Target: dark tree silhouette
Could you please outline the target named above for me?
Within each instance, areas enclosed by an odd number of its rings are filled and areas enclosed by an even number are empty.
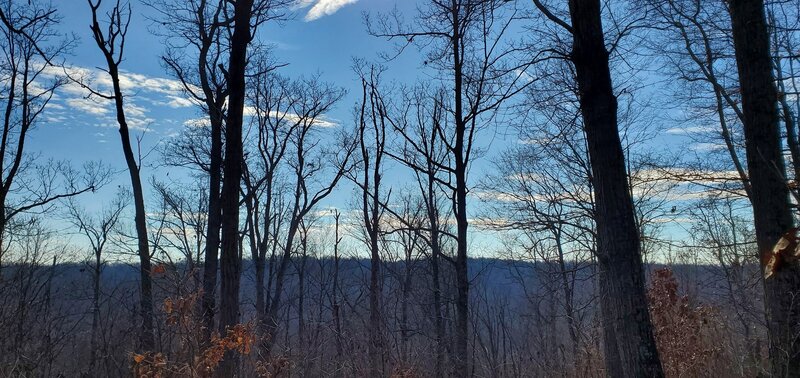
[[[784,233],[792,232],[793,222],[779,127],[778,101],[770,52],[770,40],[763,1],[730,0],[729,6],[742,101],[743,124],[751,189],[756,238],[762,265],[765,271],[764,283],[768,330],[770,341],[770,358],[772,365],[772,375],[776,377],[798,376],[800,372],[800,306],[797,299],[800,294],[800,264],[795,260],[781,256],[773,248]],[[770,265],[770,259],[784,259],[782,264]]]
[[[125,6],[117,0],[108,14],[108,21],[105,32],[98,18],[102,0],[93,1],[89,0],[92,16],[91,28],[94,41],[104,57],[107,72],[112,82],[112,95],[103,94],[86,87],[95,95],[105,99],[114,101],[116,118],[119,128],[123,152],[131,183],[132,193],[134,198],[135,222],[137,245],[137,252],[139,257],[141,289],[140,294],[140,304],[142,321],[140,339],[140,349],[146,351],[153,351],[156,347],[154,335],[152,282],[151,273],[151,257],[146,220],[146,213],[143,188],[140,176],[140,162],[133,149],[125,109],[125,104],[120,82],[119,66],[123,61],[125,42],[131,17],[131,10],[130,5]]]

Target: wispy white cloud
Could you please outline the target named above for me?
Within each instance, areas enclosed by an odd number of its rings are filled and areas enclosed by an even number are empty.
[[[206,127],[210,125],[210,120],[206,117],[202,117],[198,118],[194,118],[188,119],[183,122],[183,125],[187,127]]]
[[[91,93],[86,87],[103,94],[112,94],[112,83],[108,74],[100,69],[75,66],[70,66],[65,68],[48,66],[44,70],[44,77],[61,77],[68,76],[82,84],[72,81],[59,88],[50,105],[53,115],[74,119],[75,112],[94,117],[97,125],[105,127],[116,127],[116,121],[113,116],[113,102]],[[140,130],[148,130],[155,122],[152,113],[154,107],[185,108],[195,105],[194,101],[187,96],[182,82],[176,80],[123,71],[120,75],[120,86],[126,98],[125,109],[129,127]],[[56,122],[57,117],[50,120]]]
[[[187,97],[170,95],[166,97],[171,100],[167,104],[167,106],[174,108],[190,107],[195,105],[195,102],[190,99],[186,98]]]
[[[66,105],[71,108],[77,110],[93,115],[97,116],[101,116],[109,114],[110,110],[106,107],[96,101],[89,98],[83,97],[76,97],[74,98],[70,98],[65,101]]]
[[[718,130],[712,126],[690,126],[688,127],[674,127],[667,130],[666,131],[667,134],[678,135],[688,135],[693,134],[714,132]]]
[[[343,7],[350,4],[356,3],[359,0],[319,0],[313,1],[305,0],[301,0],[298,5],[299,7],[304,8],[314,3],[304,17],[305,21],[313,21],[325,16],[331,15],[333,14]]]

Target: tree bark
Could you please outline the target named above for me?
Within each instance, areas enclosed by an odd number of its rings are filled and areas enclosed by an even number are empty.
[[[381,282],[381,260],[379,244],[381,216],[380,207],[380,189],[382,174],[382,168],[381,164],[384,152],[385,140],[384,115],[380,104],[382,100],[377,92],[377,80],[371,71],[370,79],[362,78],[363,97],[361,106],[360,117],[359,141],[361,149],[363,169],[363,177],[359,185],[362,191],[362,216],[370,250],[369,316],[368,343],[369,373],[370,377],[380,377],[385,375],[383,367],[383,339],[380,308],[382,291]],[[371,135],[366,131],[370,122],[371,128],[374,132],[374,145],[370,146],[368,139]],[[369,103],[369,122],[367,120],[367,107]]]
[[[135,226],[138,243],[138,252],[140,260],[140,273],[141,287],[140,296],[142,324],[140,334],[140,346],[142,351],[154,351],[155,347],[153,316],[153,305],[151,271],[151,257],[149,251],[149,245],[146,221],[146,212],[144,201],[143,189],[140,177],[139,167],[131,146],[129,131],[124,111],[123,102],[117,66],[109,60],[109,73],[112,79],[117,118],[125,159],[131,180],[135,212]]]
[[[601,271],[601,293],[605,295],[601,302],[605,323],[606,361],[609,377],[662,377],[663,373],[653,333],[647,302],[641,252],[641,245],[626,175],[625,159],[619,137],[617,119],[617,100],[613,92],[609,63],[609,54],[605,47],[601,16],[600,0],[569,0],[569,9],[572,25],[573,44],[571,58],[576,70],[580,104],[588,145],[597,212],[596,218],[599,267]]]
[[[208,218],[203,270],[203,283],[202,306],[203,320],[206,333],[205,338],[209,340],[215,324],[217,273],[219,265],[218,258],[220,243],[221,213],[220,205],[221,201],[220,193],[221,189],[222,147],[222,116],[216,109],[211,109],[211,138],[209,183]]]
[[[118,65],[122,60],[124,41],[127,30],[127,25],[123,19],[123,11],[118,4],[111,12],[111,18],[107,33],[121,37],[119,45],[115,45],[115,39],[105,35],[100,26],[97,16],[101,1],[94,3],[90,0],[89,4],[92,12],[92,23],[91,28],[95,42],[106,60],[107,72],[111,79],[116,118],[118,125],[126,165],[129,173],[134,201],[135,217],[134,221],[137,239],[138,253],[140,261],[140,310],[142,321],[139,338],[139,346],[142,351],[155,351],[155,340],[154,336],[151,264],[143,190],[137,158],[133,151],[124,106],[124,100],[121,88]],[[130,9],[128,9],[128,22],[130,19]],[[114,48],[120,49],[115,53]]]
[[[334,377],[338,377],[342,376],[342,371],[343,348],[341,322],[340,305],[338,297],[339,295],[339,270],[340,266],[339,245],[340,241],[339,230],[339,214],[336,210],[334,213],[335,225],[334,238],[334,263],[332,295],[332,304],[331,308],[335,333],[335,345],[336,353]]]
[[[452,50],[454,66],[454,89],[455,137],[453,153],[455,163],[453,173],[455,177],[456,184],[454,196],[454,215],[456,222],[456,248],[455,269],[457,293],[455,302],[456,308],[455,349],[454,374],[461,377],[467,377],[469,369],[468,340],[469,292],[467,239],[468,235],[468,220],[466,207],[467,185],[466,179],[468,162],[466,156],[467,140],[467,127],[463,112],[463,98],[464,60],[462,46],[464,36],[460,34],[462,29],[460,4],[453,0],[451,7],[452,11]]]
[[[782,235],[794,225],[789,199],[778,119],[777,98],[769,46],[769,37],[763,0],[730,0],[729,5],[744,117],[743,121],[748,165],[752,189],[752,202],[757,244],[760,252],[762,267],[766,267],[773,247]],[[773,377],[800,377],[800,302],[800,265],[796,261],[789,261],[764,280],[767,325],[770,342],[769,350]]]
[[[231,38],[230,57],[228,69],[228,88],[229,92],[227,117],[225,133],[225,157],[223,165],[223,180],[221,206],[221,255],[220,260],[221,282],[220,319],[219,330],[222,335],[226,334],[228,328],[239,323],[239,292],[241,269],[241,260],[239,244],[239,198],[243,165],[242,127],[245,96],[245,75],[247,60],[247,48],[252,38],[250,25],[253,4],[253,0],[237,0],[234,6],[234,30]],[[234,377],[237,373],[238,361],[236,353],[228,352],[219,366],[218,375],[222,377]]]
[[[99,332],[100,310],[101,273],[101,253],[96,248],[95,253],[95,265],[93,271],[93,286],[92,309],[92,318],[90,348],[90,367],[89,372],[92,374],[98,374],[97,357],[99,339],[98,330]]]

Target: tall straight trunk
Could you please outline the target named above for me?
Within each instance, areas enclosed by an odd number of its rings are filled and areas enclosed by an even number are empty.
[[[144,351],[154,351],[155,347],[153,316],[153,307],[151,269],[151,257],[149,251],[149,245],[146,221],[146,214],[143,191],[138,163],[133,151],[131,144],[128,125],[126,120],[117,64],[110,57],[107,59],[109,68],[108,72],[112,79],[117,120],[125,159],[130,178],[134,198],[135,220],[135,227],[138,245],[138,253],[140,261],[140,279],[141,283],[140,298],[140,304],[142,323],[140,331],[140,348]]]
[[[413,280],[412,261],[412,246],[407,244],[405,253],[404,276],[402,286],[401,313],[401,360],[405,366],[411,366],[410,355],[409,308],[409,302]],[[410,239],[405,242],[409,243]]]
[[[275,272],[274,291],[268,303],[266,304],[265,317],[262,321],[265,328],[265,332],[261,340],[260,351],[262,358],[269,358],[275,339],[278,328],[278,312],[282,303],[283,288],[287,269],[291,258],[293,244],[301,219],[297,217],[291,220],[287,232],[287,238],[286,243],[283,247],[283,253],[279,264]],[[297,202],[300,198],[299,190],[299,186],[296,186],[295,200],[296,202],[295,209],[298,207]]]
[[[342,373],[343,344],[341,330],[340,307],[338,295],[339,295],[339,270],[340,266],[339,245],[340,240],[339,233],[339,213],[335,211],[334,216],[335,221],[334,260],[333,282],[332,293],[332,314],[335,332],[335,337],[336,357],[334,361],[335,365],[334,377],[340,377]]]
[[[211,139],[209,167],[209,188],[206,242],[204,253],[202,296],[200,309],[203,321],[205,340],[210,340],[211,335],[215,328],[216,296],[217,275],[219,266],[218,259],[220,243],[221,213],[221,185],[223,156],[222,152],[223,142],[222,138],[224,117],[223,107],[226,97],[224,89],[219,86],[212,88],[212,81],[209,76],[208,63],[208,57],[215,40],[219,25],[219,15],[222,10],[218,8],[213,18],[213,23],[207,33],[201,25],[200,39],[201,45],[197,63],[199,83],[204,95],[210,123]],[[202,20],[207,4],[204,0],[197,9],[198,15],[198,20]]]
[[[443,376],[443,368],[445,356],[444,323],[444,316],[442,312],[441,286],[440,273],[440,258],[441,250],[439,240],[439,227],[436,197],[434,191],[436,186],[432,162],[428,162],[428,167],[426,200],[427,214],[429,219],[430,233],[431,258],[430,259],[432,280],[436,353],[435,366],[435,376],[439,377]]]
[[[569,0],[569,9],[572,25],[573,46],[571,56],[576,72],[580,103],[592,169],[592,183],[595,195],[598,256],[603,297],[601,303],[605,323],[606,361],[609,375],[617,377],[662,377],[663,373],[653,333],[653,329],[648,310],[640,240],[626,174],[625,160],[618,132],[617,115],[617,100],[613,92],[609,63],[609,54],[605,47],[601,16],[601,0]]]
[[[370,309],[369,322],[369,346],[368,351],[370,363],[370,377],[379,377],[384,376],[383,367],[383,350],[380,307],[381,288],[379,280],[381,261],[378,248],[377,229],[375,233],[370,235],[370,247],[371,251],[370,268],[370,292],[369,305]]]
[[[380,309],[382,292],[381,273],[381,260],[379,244],[381,231],[380,192],[382,173],[382,162],[385,144],[385,120],[381,103],[382,99],[377,89],[378,84],[373,72],[368,80],[362,77],[362,91],[363,97],[360,110],[359,144],[361,150],[363,169],[363,179],[357,184],[361,187],[362,195],[362,217],[370,251],[369,318],[368,333],[369,337],[368,346],[369,368],[369,375],[373,377],[385,376],[383,334]],[[367,132],[368,123],[374,132],[374,145],[368,140],[371,135]],[[370,115],[367,122],[367,108]]]
[[[220,245],[221,206],[221,171],[223,158],[222,153],[222,116],[216,109],[211,109],[211,136],[208,210],[208,219],[203,270],[202,312],[206,339],[210,339],[211,334],[215,328],[216,293],[219,249]]]
[[[239,196],[243,164],[242,130],[245,95],[245,79],[247,48],[251,40],[251,19],[253,0],[238,0],[234,7],[234,30],[231,38],[230,57],[228,69],[228,109],[225,133],[225,157],[223,165],[223,179],[221,207],[222,218],[221,225],[221,256],[220,260],[221,282],[220,318],[219,331],[224,335],[228,328],[239,323],[239,294],[241,266],[239,231]],[[219,366],[218,375],[224,377],[234,377],[237,372],[238,360],[236,354],[228,352]]]
[[[303,354],[301,357],[301,361],[300,372],[303,373],[303,365],[302,363],[305,358],[304,350],[305,350],[306,329],[305,314],[305,293],[307,257],[307,229],[303,225],[303,233],[301,237],[301,251],[300,263],[298,271],[298,304],[297,308],[298,324],[298,330],[297,334],[299,349]]]
[[[555,227],[553,232],[558,254],[559,274],[561,279],[561,283],[563,288],[565,308],[564,308],[570,340],[572,344],[572,354],[573,362],[577,364],[580,360],[579,351],[579,343],[580,345],[579,334],[575,321],[574,296],[574,292],[570,276],[570,268],[566,265],[564,248],[562,238],[562,232],[560,228]]]
[[[467,244],[468,220],[466,208],[467,185],[466,181],[467,171],[467,126],[463,112],[463,100],[464,58],[462,54],[462,45],[464,37],[460,34],[462,29],[461,16],[461,5],[454,0],[451,4],[452,14],[452,46],[454,83],[455,143],[453,150],[455,164],[453,172],[456,183],[454,198],[454,214],[456,222],[456,248],[455,269],[457,293],[455,302],[456,312],[455,347],[454,376],[466,377],[469,371],[468,340],[469,289]]]
[[[100,307],[101,273],[100,267],[101,261],[101,254],[96,251],[95,256],[95,265],[93,273],[93,286],[92,309],[92,323],[91,327],[90,354],[90,374],[98,374],[97,365],[97,350],[99,342],[99,335],[98,335],[100,316]]]
[[[762,267],[766,268],[773,248],[781,236],[793,226],[793,221],[785,175],[785,167],[778,123],[777,96],[772,69],[767,25],[763,0],[730,0],[729,5],[742,100],[743,120],[748,167],[751,179],[753,212],[757,243],[761,257]],[[800,264],[790,259],[764,279],[767,325],[770,342],[769,351],[773,377],[800,376],[800,293]]]

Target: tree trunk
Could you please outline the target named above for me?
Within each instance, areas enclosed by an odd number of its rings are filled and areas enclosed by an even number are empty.
[[[764,4],[763,0],[730,0],[729,4],[735,52],[741,90],[747,158],[753,195],[752,201],[757,243],[763,268],[768,261],[773,247],[782,235],[793,226],[793,222],[785,176],[785,168],[779,131],[777,107],[777,95],[773,76]],[[770,342],[770,357],[773,377],[800,376],[800,304],[800,265],[795,261],[789,261],[764,280],[767,325]]]
[[[95,265],[93,273],[93,286],[92,309],[92,323],[91,327],[90,354],[90,374],[98,374],[97,363],[97,352],[99,341],[99,335],[98,335],[100,316],[100,304],[101,266],[101,254],[96,251],[95,256]]]
[[[580,343],[578,330],[575,321],[574,297],[573,282],[570,278],[570,268],[566,267],[565,254],[562,242],[562,238],[561,229],[555,226],[553,232],[558,254],[559,273],[564,295],[564,307],[567,325],[571,343],[572,355],[573,362],[576,366],[580,361],[579,350]]]
[[[453,0],[452,5],[452,50],[454,65],[454,100],[455,122],[455,145],[453,151],[455,163],[454,172],[456,184],[454,196],[454,214],[456,222],[456,248],[455,269],[457,293],[456,298],[456,318],[454,375],[461,377],[466,377],[469,371],[468,340],[469,291],[467,242],[468,222],[466,207],[467,185],[466,179],[467,169],[467,126],[463,114],[463,82],[464,78],[462,48],[461,44],[464,37],[460,35],[462,26],[460,18],[461,5]]]
[[[239,196],[243,164],[242,130],[245,95],[245,79],[247,48],[251,40],[251,17],[253,0],[238,0],[234,7],[234,30],[231,40],[228,82],[229,95],[227,119],[225,133],[225,157],[223,165],[223,179],[221,209],[222,216],[221,225],[221,251],[220,266],[221,270],[220,333],[224,336],[228,328],[239,323],[239,294],[241,263],[239,243]],[[238,360],[236,353],[228,352],[219,366],[218,375],[222,377],[233,377],[237,374]]]
[[[402,286],[401,313],[401,361],[403,362],[403,366],[412,366],[412,362],[410,360],[410,351],[409,302],[413,280],[412,263],[412,250],[413,246],[407,244],[405,253],[404,276]],[[405,243],[410,243],[410,240],[406,240]]]
[[[221,187],[222,147],[222,115],[211,109],[211,143],[210,156],[208,220],[203,271],[203,282],[202,309],[205,337],[208,340],[215,327],[214,321],[216,309],[216,292],[218,264],[218,258],[220,242],[221,211],[220,206],[221,199],[220,194]]]
[[[281,305],[285,276],[288,265],[291,259],[292,248],[295,236],[299,227],[300,219],[296,217],[290,223],[287,232],[287,238],[286,243],[283,247],[283,254],[275,274],[274,294],[270,298],[269,303],[266,304],[265,317],[262,321],[265,328],[265,332],[262,338],[260,348],[261,358],[269,358],[278,327],[278,312]],[[295,193],[297,202],[299,199],[299,193]]]
[[[305,304],[307,253],[307,234],[308,230],[304,224],[302,227],[300,264],[298,270],[298,302],[297,309],[298,325],[297,332],[299,359],[298,370],[301,376],[305,376],[305,361],[307,354],[305,341],[306,337]]]
[[[617,117],[617,100],[613,92],[609,64],[609,54],[605,47],[601,18],[600,0],[569,0],[569,9],[572,22],[573,44],[571,58],[576,70],[580,104],[588,145],[597,212],[596,217],[599,267],[601,271],[601,292],[606,296],[601,302],[606,328],[606,361],[609,376],[622,377],[662,377],[663,375],[648,309],[639,235],[636,224],[632,200],[628,186],[623,152],[618,132]]]
[[[339,214],[336,210],[334,213],[335,224],[334,243],[334,263],[332,295],[332,315],[334,324],[335,336],[336,357],[334,361],[335,365],[334,377],[338,377],[342,376],[343,343],[342,340],[340,305],[338,297],[339,293],[339,270],[340,266],[339,245],[340,241],[339,230]]]
[[[117,64],[111,58],[107,58],[109,76],[112,80],[116,113],[124,156],[129,174],[134,198],[135,218],[135,227],[138,245],[138,253],[140,261],[140,279],[141,283],[140,298],[140,304],[142,323],[140,331],[140,350],[145,351],[154,351],[155,347],[153,316],[153,307],[151,269],[151,257],[149,251],[149,245],[146,221],[146,212],[143,191],[138,163],[131,145],[129,130],[124,111],[124,103],[121,89]]]
[[[430,259],[433,290],[433,299],[436,351],[435,370],[435,376],[439,377],[443,376],[443,366],[445,357],[444,322],[444,316],[442,312],[441,286],[440,275],[440,254],[438,213],[435,192],[434,192],[436,184],[433,176],[432,163],[428,162],[427,198],[426,203],[430,229],[430,235],[431,257]]]

